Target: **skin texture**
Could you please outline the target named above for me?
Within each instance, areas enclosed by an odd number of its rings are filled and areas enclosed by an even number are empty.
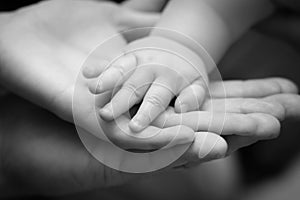
[[[1,79],[2,85],[18,94],[51,111],[63,119],[72,122],[72,95],[74,91],[74,83],[80,70],[80,65],[88,54],[89,50],[109,36],[125,28],[138,27],[138,25],[153,24],[159,16],[152,13],[142,14],[138,12],[130,11],[126,8],[119,7],[115,4],[104,2],[95,2],[67,1],[55,1],[45,2],[29,7],[24,8],[14,13],[6,14],[0,20],[6,20],[6,24],[1,31],[0,38],[2,52],[1,57]],[[185,126],[179,125],[169,128],[163,128],[161,134],[149,141],[148,145],[139,140],[133,141],[131,137],[127,137],[117,128],[115,123],[110,123],[108,128],[115,140],[123,144],[123,148],[143,148],[146,150],[154,147],[158,148],[171,140],[178,129],[180,132],[180,140],[184,143],[191,143],[195,138],[194,131],[190,128]],[[83,127],[92,133],[96,132],[98,128],[89,117],[93,114],[94,110],[91,100],[93,97],[87,93],[82,93],[78,101],[83,105],[79,113],[80,118],[79,122],[79,126]],[[123,37],[118,37],[112,48],[108,49],[94,57],[96,63],[101,60],[110,58],[116,55],[127,44]],[[118,120],[125,128],[130,121],[128,117],[123,117]],[[142,133],[147,134],[160,129],[152,126],[146,129]],[[88,91],[84,83],[79,86],[83,92]],[[18,32],[22,30],[23,36],[19,37]],[[114,13],[118,13],[117,17],[113,19]],[[213,138],[216,136],[211,133],[209,135]],[[106,99],[105,95],[99,98]],[[78,14],[78,8],[82,11]],[[223,139],[219,137],[220,142]]]
[[[59,119],[50,113],[21,99],[9,96],[4,98],[2,106],[3,111],[1,127],[1,179],[5,191],[15,193],[14,188],[20,192],[49,194],[55,195],[120,184],[140,175],[127,174],[112,170],[102,165],[93,159],[82,146],[72,125]],[[82,24],[95,16],[84,17],[78,15],[78,7],[84,12],[81,2],[69,4],[71,1],[52,1],[40,4],[36,7],[31,7],[13,14],[3,15],[2,20],[10,20],[1,33],[1,42],[3,50],[1,57],[1,71],[1,80],[6,87],[50,110],[64,119],[70,120],[70,105],[73,81],[79,71],[77,63],[80,59],[78,46],[80,50],[89,41],[81,41],[82,38],[91,39],[91,37],[76,37],[76,33],[81,36],[83,28],[73,29],[69,32],[70,27],[78,28],[78,17],[83,20]],[[284,110],[273,113],[273,109],[267,110],[262,109],[261,113],[270,115],[259,115],[259,119],[265,119],[265,123],[260,124],[256,117],[250,119],[255,127],[263,127],[250,133],[248,129],[238,131],[242,136],[230,136],[226,142],[222,137],[212,133],[208,134],[207,141],[218,139],[218,144],[212,151],[210,143],[206,143],[209,154],[204,158],[199,155],[203,135],[199,129],[189,151],[171,167],[184,165],[188,166],[187,162],[197,163],[225,156],[227,148],[233,150],[252,143],[260,139],[268,139],[276,137],[279,132],[278,119],[291,116],[299,116],[299,111],[290,108],[299,107],[299,96],[292,94],[296,92],[295,86],[287,80],[266,80],[266,88],[264,82],[255,81],[251,86],[238,81],[238,85],[242,83],[245,92],[250,86],[252,92],[248,94],[243,93],[239,90],[231,91],[232,97],[263,97],[272,95],[267,103]],[[100,18],[110,28],[113,23],[104,16],[97,18],[97,26],[101,27]],[[39,76],[44,74],[55,77],[48,84]],[[257,94],[253,88],[257,88],[262,83],[266,93],[261,92]],[[104,4],[98,7],[100,11],[107,10],[113,4]],[[255,105],[252,110],[238,114],[260,113]],[[44,19],[44,17],[37,18],[32,16],[39,15],[45,16],[47,20],[40,24],[36,19]],[[121,39],[115,49],[120,49],[127,43]],[[57,52],[57,44],[62,45],[65,53]],[[96,8],[95,3],[90,7],[84,4],[89,10],[88,14],[95,13],[90,11],[91,7]],[[23,30],[24,37],[18,37],[17,32]],[[117,33],[114,25],[112,31],[106,34]],[[104,31],[99,40],[107,36]],[[71,22],[69,27],[65,26],[66,21]],[[219,93],[217,86],[215,92],[217,98]],[[239,99],[241,103],[250,99]],[[23,22],[36,22],[29,25]],[[12,117],[11,112],[19,114]],[[68,16],[64,15],[66,11],[68,7]],[[237,107],[233,112],[239,112]],[[107,56],[112,55],[113,49]],[[61,20],[60,16],[68,20]],[[66,39],[70,34],[74,36]],[[290,93],[288,94],[277,94],[275,93]],[[207,103],[207,108],[209,111],[209,103]],[[188,131],[194,132],[190,127]],[[47,32],[42,30],[47,27]],[[233,105],[241,105],[234,102]],[[62,31],[58,33],[53,30]],[[277,113],[288,113],[283,115]],[[77,14],[69,15],[73,12]],[[79,59],[74,61],[74,57]],[[253,104],[253,99],[249,100]],[[11,32],[7,30],[16,30]],[[102,27],[99,32],[103,31]],[[40,72],[41,74],[32,73]]]
[[[107,91],[119,86],[124,83],[109,103],[99,110],[101,118],[107,121],[113,120],[128,110],[135,104],[142,101],[140,108],[129,124],[130,129],[135,132],[139,132],[149,125],[159,114],[165,110],[174,96],[178,96],[175,103],[175,108],[177,112],[185,112],[198,110],[206,95],[207,74],[214,69],[202,61],[193,64],[199,68],[196,70],[188,63],[182,62],[182,59],[164,52],[156,50],[141,50],[128,54],[125,49],[126,56],[110,67],[99,77],[99,83],[94,93],[99,94]],[[148,47],[147,42],[152,47],[167,49],[156,44],[167,43],[167,46],[173,51],[178,52],[170,42],[187,47],[192,51],[201,57],[201,52],[197,46],[198,43],[204,46],[216,63],[234,42],[251,26],[272,13],[273,9],[269,0],[241,1],[230,0],[225,2],[221,1],[189,0],[183,2],[179,0],[168,1],[161,18],[155,26],[163,29],[153,29],[148,37],[133,42],[127,49],[143,48]],[[239,12],[245,8],[250,11],[246,14]],[[179,54],[186,57],[182,49]],[[109,77],[118,77],[113,81]],[[144,67],[151,64],[150,68]],[[146,82],[146,86],[140,87]],[[165,29],[173,31],[162,31]],[[192,98],[190,94],[194,94]],[[128,106],[126,102],[130,102]],[[132,58],[127,58],[131,55]]]

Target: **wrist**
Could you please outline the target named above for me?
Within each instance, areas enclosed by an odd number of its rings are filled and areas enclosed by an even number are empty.
[[[169,13],[163,14],[162,19],[156,26],[159,27],[152,30],[151,35],[165,37],[176,41],[186,46],[197,53],[197,54],[201,55],[201,49],[199,53],[199,46],[206,50],[216,63],[220,60],[226,51],[233,42],[232,35],[228,26],[225,21],[214,8],[210,3],[203,0],[191,0],[186,2],[181,0],[175,1],[176,0],[169,2]],[[171,16],[177,19],[172,21],[169,20]],[[188,15],[184,10],[189,9]],[[175,31],[171,31],[169,30],[177,30]],[[184,8],[182,10],[179,8]]]

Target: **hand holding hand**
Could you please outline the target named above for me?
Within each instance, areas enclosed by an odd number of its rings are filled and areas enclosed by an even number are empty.
[[[217,157],[223,157],[243,147],[248,146],[260,140],[268,140],[278,137],[280,132],[280,122],[287,119],[300,119],[300,96],[297,94],[298,90],[296,85],[287,79],[277,78],[262,79],[242,81],[228,81],[211,83],[210,88],[212,99],[205,102],[202,108],[203,111],[184,113],[179,114],[170,109],[153,122],[159,127],[164,127],[173,126],[179,123],[193,129],[197,134],[195,140],[190,149],[182,158],[181,161],[186,160],[187,166],[214,158],[213,155]],[[222,137],[214,135],[219,138],[212,144],[218,144],[213,147],[205,146],[211,143],[202,143],[203,150],[211,149],[207,157],[199,160],[198,152],[202,151],[199,143],[204,141],[200,139],[197,146],[197,136],[205,137],[209,136],[213,139],[212,133],[205,131],[210,130],[211,132],[218,131],[220,124],[223,128],[221,132]],[[226,112],[225,120],[218,120],[211,125],[210,119],[213,111],[216,116],[220,110],[222,118],[224,110],[222,102],[226,101],[225,113]],[[226,91],[226,100],[223,92],[224,86]],[[194,155],[194,159],[195,163],[192,162],[191,155]]]
[[[121,86],[121,89],[116,92],[111,101],[100,110],[100,116],[107,121],[117,118],[123,114],[136,104],[143,101],[138,111],[129,124],[129,126],[134,132],[139,132],[147,126],[161,113],[166,109],[172,99],[178,95],[175,102],[175,108],[176,112],[187,112],[199,109],[205,99],[208,80],[208,76],[205,68],[205,64],[200,57],[192,51],[177,42],[163,38],[151,36],[135,41],[128,45],[124,51],[125,55],[120,58],[109,66],[109,61],[105,62],[108,69],[102,73],[94,73],[93,78],[99,77],[97,83],[93,82],[89,85],[90,90],[96,94],[103,93]],[[96,69],[90,69],[98,66],[87,66],[86,71],[98,72]]]
[[[8,96],[1,99],[1,115],[0,138],[2,143],[0,151],[6,154],[1,154],[0,171],[1,180],[7,187],[6,191],[16,195],[16,190],[22,194],[30,193],[48,195],[55,195],[82,191],[124,183],[134,178],[140,178],[146,174],[130,174],[117,171],[109,168],[100,163],[89,154],[80,141],[73,126],[60,120],[49,113],[16,97]],[[169,115],[168,126],[178,122],[179,115],[183,115],[183,123],[192,127],[197,131],[194,141],[186,153],[178,160],[164,170],[168,171],[183,166],[187,167],[207,161],[226,156],[237,149],[255,142],[259,139],[269,139],[277,136],[279,132],[278,119],[300,117],[300,96],[295,94],[297,88],[290,82],[283,79],[261,79],[263,80],[239,81],[229,81],[224,83],[230,97],[227,104],[227,111],[232,113],[226,119],[224,129],[225,139],[221,136],[201,130],[207,130],[206,118],[213,105],[217,105],[222,98],[220,83],[211,84],[211,90],[215,98],[210,102],[205,103],[203,107],[205,111],[180,114],[172,113],[162,114],[162,118]],[[198,126],[194,126],[194,119],[190,123],[187,119],[188,115],[205,121]],[[15,185],[9,181],[11,177],[15,177],[21,184]],[[16,115],[9,114],[15,110]],[[230,136],[230,132],[236,134]],[[242,121],[244,124],[236,123]],[[159,122],[155,121],[159,127]],[[154,172],[149,175],[158,173]],[[120,133],[119,137],[123,137]],[[127,148],[131,148],[130,144]]]

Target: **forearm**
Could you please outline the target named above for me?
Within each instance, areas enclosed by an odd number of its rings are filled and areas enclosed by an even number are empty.
[[[164,11],[161,19],[157,26],[163,28],[173,30],[184,34],[198,43],[203,46],[206,51],[211,55],[215,62],[219,61],[230,46],[234,42],[246,31],[252,26],[272,13],[273,7],[269,0],[189,0],[184,1],[180,0],[171,0],[168,4]],[[173,35],[155,28],[150,35],[153,35],[167,37],[175,40],[187,46],[198,53],[198,49],[194,42],[183,37],[178,37],[178,35]]]

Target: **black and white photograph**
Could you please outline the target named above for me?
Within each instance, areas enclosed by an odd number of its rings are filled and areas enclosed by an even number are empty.
[[[228,200],[300,200],[300,0],[1,0],[0,5],[0,200]]]

